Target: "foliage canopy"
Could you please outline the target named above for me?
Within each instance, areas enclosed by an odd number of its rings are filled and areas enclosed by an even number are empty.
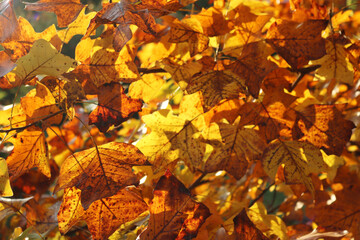
[[[16,15],[13,0],[2,0],[0,4],[0,87],[2,92],[16,90],[12,105],[0,105],[0,237],[8,239],[38,238],[43,239],[226,239],[313,239],[328,237],[360,240],[360,163],[359,159],[360,133],[359,122],[360,94],[360,14],[357,4],[346,6],[341,2],[306,0],[274,1],[210,0],[199,3],[195,0],[136,0],[102,1],[102,10],[96,11],[83,0],[41,0],[34,2],[24,2],[26,11],[53,12],[57,19],[57,26],[53,25],[37,33],[27,19]],[[65,55],[64,46],[76,42],[72,57]],[[19,89],[26,89],[27,94],[21,98]]]

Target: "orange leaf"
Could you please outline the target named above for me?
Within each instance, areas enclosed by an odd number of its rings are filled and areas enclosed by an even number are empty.
[[[42,122],[46,125],[54,125],[52,124],[58,125],[62,122],[63,118],[62,114],[55,114],[61,111],[58,107],[56,102],[53,96],[47,87],[40,83],[38,83],[35,90],[30,91],[26,96],[21,99],[21,106],[24,112],[27,116],[28,121],[35,122],[48,117],[50,117]],[[49,116],[54,115],[53,118]]]
[[[112,52],[105,49],[101,49],[97,51],[89,58],[76,68],[73,72],[69,73],[71,75],[75,75],[84,85],[88,81],[97,87],[107,83],[124,81],[122,82],[131,82],[137,80],[139,77],[138,70],[134,62],[132,57],[127,48],[123,48],[121,52]]]
[[[294,135],[302,140],[306,140],[311,143],[320,148],[322,147],[327,154],[332,154],[341,155],[342,152],[345,146],[350,139],[352,133],[352,129],[356,126],[351,121],[344,119],[340,111],[336,109],[336,105],[310,105],[304,109],[296,112],[297,114],[297,118],[294,130]]]
[[[53,12],[57,15],[58,25],[60,27],[66,27],[72,22],[76,19],[81,10],[86,6],[82,4],[81,4],[80,0],[41,0],[33,3],[29,2],[24,2],[26,11],[27,10],[38,11],[46,11]]]
[[[170,171],[167,171],[159,180],[154,190],[154,197],[150,204],[150,216],[148,228],[140,235],[140,240],[155,239],[161,240],[164,239],[190,239],[196,236],[198,231],[201,226],[210,215],[210,211],[204,204],[195,202],[191,197],[189,191],[176,177],[172,175]]]
[[[62,234],[67,233],[71,228],[74,225],[81,220],[85,220],[94,239],[106,239],[122,224],[133,220],[148,209],[147,204],[137,195],[127,189],[120,190],[116,195],[107,198],[103,198],[92,203],[86,211],[83,208],[80,200],[81,192],[78,188],[73,187],[65,189],[65,191],[58,215],[59,229]]]
[[[15,179],[27,172],[32,168],[37,167],[39,171],[49,178],[51,174],[48,159],[48,155],[47,146],[45,140],[45,135],[41,129],[37,127],[33,126],[28,128],[21,132],[17,133],[14,137],[9,140],[14,146],[13,150],[6,160],[8,165],[10,177],[11,180]]]
[[[31,24],[23,17],[17,18],[18,26],[8,39],[2,44],[6,52],[10,55],[12,60],[15,61],[21,57],[25,56],[29,52],[33,45],[36,40],[41,39],[48,41],[59,51],[61,50],[62,43],[59,37],[58,37],[56,29],[54,25],[52,25],[40,33],[35,32]]]
[[[326,54],[325,45],[325,40],[321,37],[321,33],[326,27],[329,21],[325,20],[311,20],[301,23],[279,19],[270,28],[266,37],[266,42],[270,44],[278,54],[284,58],[293,69],[298,69],[307,64],[309,60],[319,59]]]
[[[212,36],[216,36],[223,35],[229,32],[230,30],[228,26],[228,22],[224,17],[221,11],[213,7],[211,7],[207,9],[202,9],[202,11],[196,15],[192,15],[191,18],[194,18],[198,20],[201,24],[203,31],[204,34],[211,37]]]
[[[56,189],[59,190],[75,186],[81,190],[81,199],[82,205],[86,210],[95,201],[105,197],[109,197],[116,194],[121,189],[129,185],[138,184],[138,177],[132,172],[132,166],[136,166],[146,164],[146,158],[136,147],[130,144],[122,143],[112,142],[97,147],[92,148],[76,153],[65,160],[61,167],[58,183]]]
[[[141,110],[142,106],[142,101],[138,99],[134,99],[127,97],[121,84],[117,83],[113,83],[111,84],[106,84],[100,87],[98,96],[99,100],[99,106],[94,110],[93,110],[89,116],[89,124],[94,124],[98,127],[101,132],[106,132],[110,126],[114,125],[118,125],[125,121],[132,114]]]

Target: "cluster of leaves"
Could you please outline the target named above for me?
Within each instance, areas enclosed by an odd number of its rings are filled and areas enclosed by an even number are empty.
[[[32,87],[19,103],[1,107],[0,118],[1,157],[0,182],[0,237],[5,238],[92,239],[279,239],[332,237],[360,239],[360,164],[359,160],[360,132],[359,122],[360,32],[360,13],[354,7],[347,10],[339,2],[326,4],[311,0],[271,1],[213,0],[201,9],[195,0],[126,0],[102,2],[102,10],[95,12],[78,0],[41,0],[26,4],[26,10],[55,12],[57,19],[57,28],[53,25],[38,34],[26,19],[15,15],[12,0],[2,0],[0,6],[0,88],[5,89]],[[83,35],[76,47],[74,59],[61,53],[63,46],[76,35]]]

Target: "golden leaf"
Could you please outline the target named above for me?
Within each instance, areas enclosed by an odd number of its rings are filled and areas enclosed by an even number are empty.
[[[13,192],[10,185],[8,169],[5,159],[1,158],[0,159],[0,196],[8,197],[13,196]]]
[[[132,166],[142,165],[146,164],[146,158],[134,145],[123,143],[111,142],[106,144],[79,152],[76,153],[66,159],[62,165],[58,182],[56,189],[59,190],[75,186],[81,190],[81,202],[84,209],[88,209],[93,202],[102,198],[113,196],[121,189],[129,185],[138,184],[138,177],[132,172]]]
[[[327,166],[319,149],[311,144],[305,142],[289,141],[280,142],[275,142],[269,145],[264,152],[262,158],[264,169],[269,176],[274,179],[280,165],[284,164],[284,175],[286,183],[290,184],[299,183],[303,183],[314,196],[315,190],[312,181],[309,175],[312,173],[316,174],[327,170]]]

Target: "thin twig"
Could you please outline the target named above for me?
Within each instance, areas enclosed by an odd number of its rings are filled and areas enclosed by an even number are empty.
[[[261,194],[252,201],[251,202],[248,207],[249,208],[255,204],[270,188],[276,183],[274,182],[272,183],[260,193]]]
[[[53,117],[61,113],[64,113],[64,110],[60,110],[60,111],[53,113],[47,116],[46,117],[22,127],[16,127],[12,128],[11,125],[5,127],[11,127],[8,129],[0,129],[0,132],[7,133],[11,132],[12,131],[18,131],[16,132],[22,131],[29,127],[33,126],[43,121]]]

